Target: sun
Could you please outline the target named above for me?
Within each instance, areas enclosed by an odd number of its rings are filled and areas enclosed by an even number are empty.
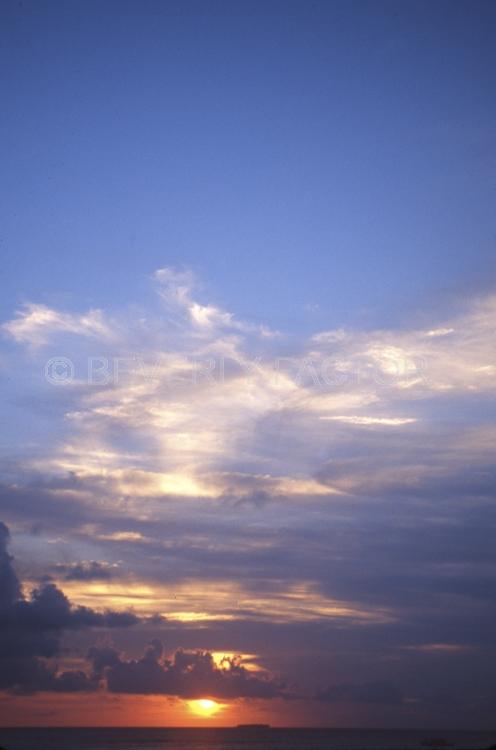
[[[214,716],[225,706],[211,699],[205,698],[204,699],[200,699],[188,701],[188,705],[193,714],[207,718]]]

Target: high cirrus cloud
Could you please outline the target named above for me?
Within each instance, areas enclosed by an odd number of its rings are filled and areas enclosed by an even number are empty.
[[[279,334],[265,326],[258,326],[248,322],[239,320],[230,312],[212,304],[203,304],[193,297],[197,281],[192,272],[188,270],[178,270],[166,267],[157,270],[154,274],[154,278],[158,285],[159,294],[163,300],[172,319],[176,325],[191,326],[196,334],[203,332],[207,334],[224,329],[229,329],[245,333],[257,333],[263,336],[272,337]]]
[[[28,303],[19,311],[14,319],[4,324],[3,329],[18,342],[34,346],[40,346],[47,343],[50,339],[58,334],[70,334],[93,338],[105,339],[111,337],[111,330],[100,310],[91,310],[82,314],[75,314],[57,311],[45,305]]]
[[[449,474],[467,445],[473,466],[486,463],[487,428],[469,414],[494,394],[496,371],[492,354],[495,347],[496,297],[488,295],[467,301],[464,311],[422,328],[361,331],[340,329],[322,332],[295,346],[294,357],[286,343],[282,357],[277,341],[253,324],[238,320],[230,313],[196,298],[196,281],[190,272],[164,268],[155,273],[154,280],[161,306],[138,318],[91,312],[75,315],[31,304],[3,328],[20,343],[66,342],[60,353],[78,360],[74,381],[56,394],[53,388],[43,395],[62,405],[64,426],[70,428],[69,440],[55,440],[43,460],[43,470],[98,484],[100,493],[135,498],[171,496],[265,500],[283,495],[288,498],[342,493],[361,494],[363,488],[395,483],[395,477],[378,476],[380,465],[369,461],[370,446],[386,445],[394,451],[395,474],[400,480],[413,473],[416,482],[430,480],[429,460],[414,461],[432,437],[433,418],[442,430],[442,450],[436,447],[437,475]],[[468,415],[452,429],[446,412]],[[91,372],[84,370],[81,359],[92,363]],[[71,341],[60,337],[71,332]],[[243,471],[246,456],[250,469]]]

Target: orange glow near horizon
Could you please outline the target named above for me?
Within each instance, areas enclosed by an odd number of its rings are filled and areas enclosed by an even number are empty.
[[[198,699],[203,701],[211,700],[219,708],[209,714],[192,710],[198,701],[176,698],[171,696],[110,694],[105,691],[85,694],[83,702],[79,693],[41,693],[31,696],[24,696],[3,694],[0,703],[0,726],[5,727],[45,727],[49,726],[98,727],[199,727],[203,726],[232,727],[240,723],[268,723],[274,726],[318,726],[329,725],[328,706],[295,700],[290,703],[279,698],[268,701],[263,699],[238,699],[222,702],[209,698]],[[353,717],[348,706],[332,714],[334,722],[351,723]]]

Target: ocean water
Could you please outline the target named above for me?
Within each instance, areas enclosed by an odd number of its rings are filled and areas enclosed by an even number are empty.
[[[188,729],[120,728],[90,729],[0,729],[0,750],[427,750],[426,743],[433,739],[445,741],[444,747],[456,750],[486,750],[496,744],[496,732],[451,732],[313,729],[247,729],[243,728],[221,729]]]

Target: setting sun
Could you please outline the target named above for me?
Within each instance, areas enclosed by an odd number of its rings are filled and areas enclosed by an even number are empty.
[[[211,699],[198,699],[196,700],[192,700],[188,702],[189,707],[192,712],[198,716],[202,716],[207,718],[216,715],[224,706]]]

